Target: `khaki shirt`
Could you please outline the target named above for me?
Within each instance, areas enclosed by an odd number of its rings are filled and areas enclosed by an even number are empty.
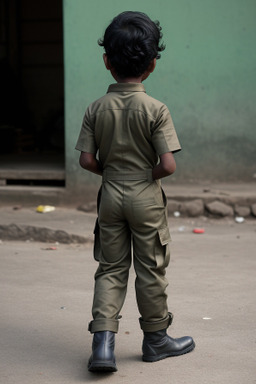
[[[140,83],[117,83],[109,86],[107,94],[94,102],[87,108],[83,121],[80,134],[76,145],[76,149],[81,151],[96,154],[99,150],[99,160],[103,168],[113,171],[134,171],[152,168],[157,164],[159,155],[169,152],[175,152],[180,150],[181,148],[168,108],[162,103],[146,94],[144,85]]]

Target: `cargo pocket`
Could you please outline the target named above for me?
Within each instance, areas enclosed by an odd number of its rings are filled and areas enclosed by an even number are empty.
[[[167,245],[171,240],[170,231],[169,233],[169,229],[166,225],[166,227],[160,228],[158,231],[159,239],[162,246]]]
[[[171,238],[168,226],[158,229],[158,241],[156,242],[155,251],[156,264],[158,269],[163,269],[167,267],[169,263],[170,259],[170,253],[168,244],[171,240]]]

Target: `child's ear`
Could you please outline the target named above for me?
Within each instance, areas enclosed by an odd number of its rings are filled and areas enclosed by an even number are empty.
[[[147,69],[142,76],[142,81],[146,80],[149,76],[154,70],[156,66],[156,58],[154,58],[150,63]]]
[[[103,59],[106,69],[109,70],[111,69],[111,67],[107,56],[105,52],[103,55]]]
[[[156,58],[154,58],[151,62],[148,68],[148,72],[151,73],[153,72],[156,66]]]

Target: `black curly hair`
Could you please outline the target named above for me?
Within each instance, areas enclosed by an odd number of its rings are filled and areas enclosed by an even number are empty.
[[[119,77],[123,78],[132,77],[139,77],[146,71],[150,63],[154,58],[159,59],[161,55],[158,53],[165,49],[165,45],[160,42],[162,35],[161,31],[162,29],[158,21],[153,22],[145,13],[140,12],[126,11],[115,17],[107,28],[103,37],[104,38],[98,40],[98,44],[104,48],[109,61],[111,65]]]

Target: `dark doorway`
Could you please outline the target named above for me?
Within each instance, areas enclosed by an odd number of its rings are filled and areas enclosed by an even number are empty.
[[[7,185],[27,184],[32,185],[57,185],[64,186],[65,180],[64,157],[64,85],[63,50],[62,0],[0,0],[0,184]]]

